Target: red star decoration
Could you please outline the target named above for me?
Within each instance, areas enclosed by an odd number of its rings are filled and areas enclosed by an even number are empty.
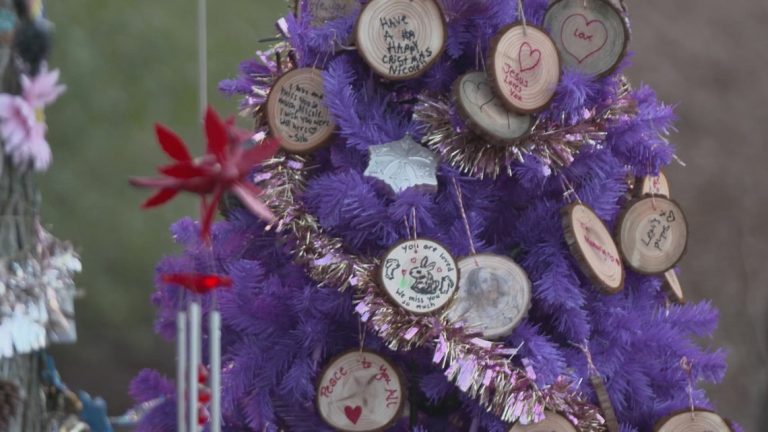
[[[258,197],[264,192],[245,178],[255,165],[273,156],[279,148],[279,142],[272,138],[266,138],[259,145],[249,148],[243,146],[242,134],[234,128],[233,121],[225,124],[209,106],[205,116],[205,131],[207,138],[206,154],[197,159],[192,159],[184,142],[172,131],[160,124],[156,124],[156,133],[159,144],[165,153],[176,162],[157,169],[164,176],[157,178],[133,178],[129,181],[133,186],[160,189],[157,193],[148,199],[143,205],[145,209],[159,206],[171,200],[181,191],[197,194],[201,199],[201,238],[210,241],[210,230],[215,211],[224,193],[230,191],[238,197],[245,207],[262,219],[270,223],[275,221],[275,216]]]

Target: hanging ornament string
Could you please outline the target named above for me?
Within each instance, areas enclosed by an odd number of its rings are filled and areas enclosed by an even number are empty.
[[[598,400],[599,405],[602,410],[603,419],[608,432],[620,432],[620,426],[614,409],[609,396],[604,379],[595,365],[593,360],[588,341],[584,341],[581,345],[573,344],[583,352],[587,360],[588,372],[589,378]]]
[[[680,365],[686,375],[687,383],[687,391],[689,399],[690,410],[692,418],[695,418],[695,413],[696,411],[694,403],[693,394],[693,375],[692,371],[693,367],[693,362],[684,356],[680,361]]]
[[[474,242],[473,237],[463,201],[462,193],[459,185],[456,179],[456,177],[452,177],[452,181],[456,194],[463,223],[467,236],[471,253],[473,255],[477,255],[477,253]]]
[[[523,32],[524,36],[527,36],[527,22],[523,6],[523,0],[517,0],[518,16],[518,17],[521,21],[523,29]]]

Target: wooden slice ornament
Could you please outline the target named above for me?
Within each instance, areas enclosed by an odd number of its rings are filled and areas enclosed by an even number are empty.
[[[625,262],[635,271],[645,274],[661,274],[671,269],[680,261],[687,247],[688,229],[685,216],[681,208],[672,200],[661,197],[645,197],[631,201],[621,217],[618,226],[617,240]]]
[[[661,172],[656,176],[647,176],[638,180],[635,185],[635,194],[640,197],[648,195],[665,197],[668,198],[671,196],[669,183],[667,177]]]
[[[448,309],[447,318],[453,322],[463,321],[468,329],[481,332],[484,337],[491,339],[505,336],[511,333],[528,312],[531,300],[531,283],[525,270],[514,261],[506,257],[489,254],[478,254],[461,259],[458,264],[460,274],[458,294]]]
[[[494,40],[491,51],[491,65],[490,69],[493,83],[502,102],[509,110],[523,114],[528,114],[538,111],[547,105],[554,95],[560,76],[560,62],[554,42],[542,29],[529,25],[513,25],[500,31]]]
[[[618,248],[606,226],[594,212],[587,206],[581,203],[575,203],[563,209],[563,224],[566,241],[572,253],[576,258],[582,270],[600,289],[609,294],[619,293],[623,288],[625,275]]]
[[[401,414],[406,399],[404,382],[398,369],[388,360],[373,352],[356,350],[341,355],[331,361],[320,374],[316,395],[317,410],[324,422],[336,430],[347,432],[367,432],[383,430],[397,420]]]
[[[306,10],[302,11],[301,7],[298,7],[299,16],[305,11],[309,17],[311,25],[316,28],[321,26],[328,22],[348,16],[361,6],[359,0],[308,0]]]
[[[667,294],[668,297],[674,302],[682,304],[685,303],[685,298],[681,283],[680,282],[676,272],[673,268],[664,273],[662,283],[662,287]]]
[[[324,101],[324,88],[323,79],[320,71],[313,68],[299,68],[291,71],[279,78],[270,91],[266,107],[267,120],[272,134],[280,143],[283,148],[289,152],[302,154],[311,152],[326,144],[330,140],[335,128],[335,123]]]
[[[545,419],[539,423],[524,425],[520,423],[517,423],[511,428],[509,432],[577,432],[577,430],[570,421],[561,415],[547,410],[545,413]]]
[[[730,424],[716,413],[706,410],[697,409],[693,411],[687,410],[670,416],[657,423],[654,429],[655,432],[734,432]]]
[[[444,18],[440,6],[433,0],[372,0],[364,6],[360,13],[354,32],[359,53],[367,64],[379,75],[390,80],[405,80],[415,78],[422,74],[438,59],[444,48],[447,34]]]
[[[454,259],[445,247],[436,241],[425,239],[401,241],[386,253],[380,267],[380,283],[385,292],[398,306],[414,314],[427,314],[440,310],[448,304],[457,290],[459,277],[459,270]]]
[[[486,138],[493,143],[505,145],[526,134],[531,128],[533,121],[531,116],[526,114],[521,115],[508,110],[497,96],[493,90],[493,85],[486,73],[480,72],[471,72],[460,77],[453,83],[453,92],[459,112],[465,122],[473,131]]]
[[[603,0],[558,0],[550,6],[546,14],[544,24],[546,28],[551,29],[551,34],[560,53],[564,68],[573,68],[589,75],[604,76],[615,70],[625,56],[629,39],[629,30],[620,11],[610,2]]]
[[[598,375],[591,375],[590,380],[597,396],[599,405],[602,411],[602,413],[608,432],[620,432],[620,427],[606,387],[602,377]]]

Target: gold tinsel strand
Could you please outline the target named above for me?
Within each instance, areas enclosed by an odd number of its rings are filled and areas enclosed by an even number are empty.
[[[294,155],[282,154],[264,164],[262,173],[257,177],[265,191],[264,200],[279,218],[272,228],[291,237],[292,251],[297,262],[305,265],[311,278],[322,286],[333,287],[341,291],[354,287],[356,310],[364,322],[394,350],[409,350],[417,347],[428,346],[435,349],[434,363],[443,367],[448,378],[488,410],[508,422],[520,421],[534,422],[542,419],[544,408],[565,413],[583,432],[603,432],[605,429],[597,408],[588,403],[572,389],[571,383],[563,379],[547,389],[540,390],[526,371],[514,365],[511,360],[517,351],[502,344],[481,339],[467,332],[459,325],[449,323],[444,316],[416,316],[392,305],[380,294],[375,275],[379,259],[354,256],[345,252],[342,241],[325,234],[314,216],[305,211],[297,198],[304,190],[308,170],[307,159]]]
[[[636,108],[630,95],[631,87],[627,79],[622,77],[618,82],[615,99],[601,112],[586,112],[581,122],[568,126],[537,120],[528,133],[509,145],[494,145],[464,125],[456,125],[451,121],[456,117],[453,103],[449,96],[421,94],[414,110],[414,119],[423,135],[422,142],[434,151],[442,156],[443,160],[464,174],[481,178],[487,177],[495,178],[504,172],[510,175],[512,163],[521,160],[524,154],[531,154],[546,162],[552,168],[564,167],[569,165],[582,146],[587,145],[600,146],[606,137],[605,125],[621,117],[635,115]]]

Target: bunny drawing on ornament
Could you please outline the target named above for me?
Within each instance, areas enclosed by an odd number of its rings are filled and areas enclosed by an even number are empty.
[[[445,276],[439,281],[435,279],[432,272],[435,270],[436,262],[430,263],[426,256],[421,261],[419,266],[410,269],[409,274],[414,280],[410,288],[416,293],[426,295],[432,295],[438,292],[444,294],[450,291],[453,287],[454,283],[449,276]]]

